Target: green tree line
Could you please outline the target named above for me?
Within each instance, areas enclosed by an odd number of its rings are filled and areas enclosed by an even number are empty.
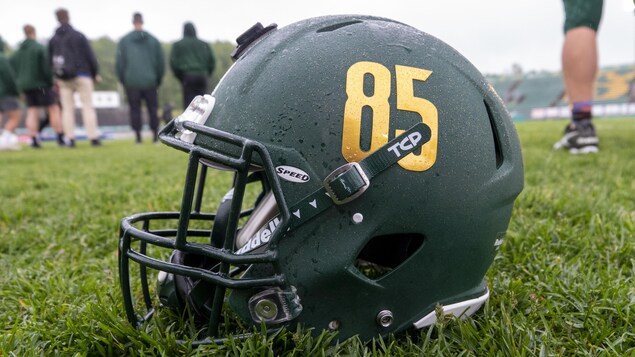
[[[101,82],[96,84],[95,88],[99,91],[118,91],[124,101],[124,91],[122,86],[117,79],[115,69],[115,61],[117,42],[107,37],[102,37],[91,42],[100,66],[100,74],[102,78]],[[162,43],[162,47],[164,52],[166,65],[166,74],[159,89],[159,99],[160,105],[171,102],[176,110],[181,110],[182,102],[182,92],[180,84],[169,68],[169,57],[172,45],[171,43]],[[210,44],[214,52],[216,60],[216,66],[210,82],[210,91],[218,83],[220,79],[232,64],[230,54],[236,45],[226,41],[217,41]]]

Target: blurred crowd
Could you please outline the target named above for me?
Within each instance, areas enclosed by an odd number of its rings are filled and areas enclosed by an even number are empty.
[[[41,132],[48,125],[55,133],[58,146],[76,148],[75,96],[79,98],[81,105],[81,117],[86,136],[91,146],[102,146],[97,113],[93,104],[94,84],[101,81],[98,61],[88,39],[71,25],[69,10],[61,8],[54,12],[59,25],[46,46],[36,41],[36,28],[28,23],[23,28],[25,38],[10,56],[4,54],[4,43],[0,37],[0,137],[0,150],[16,150],[21,148],[20,140],[15,132],[24,116],[31,148],[41,149]],[[136,143],[143,142],[142,103],[146,106],[153,143],[157,141],[159,126],[158,103],[158,90],[164,76],[166,64],[160,42],[143,27],[144,21],[141,13],[134,13],[132,17],[133,30],[123,37],[117,45],[115,64],[117,78],[125,90],[129,112],[129,119]],[[215,59],[212,47],[198,38],[193,23],[184,23],[183,38],[173,44],[169,60],[169,67],[182,85],[184,109],[194,97],[208,92],[209,79],[215,67]],[[170,115],[171,103],[169,111],[164,108],[164,115]]]

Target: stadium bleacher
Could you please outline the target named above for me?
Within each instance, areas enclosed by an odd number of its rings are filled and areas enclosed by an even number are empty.
[[[501,76],[487,76],[491,84],[505,102],[512,116],[515,121],[532,120],[541,120],[568,117],[569,113],[567,98],[564,94],[564,86],[560,73],[530,73],[532,74]],[[599,117],[606,116],[635,116],[635,65],[625,65],[600,69],[596,82],[596,94],[594,100],[593,115]]]

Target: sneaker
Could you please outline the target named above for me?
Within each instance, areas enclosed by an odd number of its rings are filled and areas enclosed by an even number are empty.
[[[597,153],[599,150],[599,140],[596,134],[596,132],[591,120],[582,120],[568,124],[565,128],[564,135],[559,141],[554,144],[553,148],[554,150],[567,149],[572,154],[578,154]]]
[[[91,146],[95,147],[100,146],[102,145],[100,140],[98,139],[92,139],[91,142]]]
[[[39,138],[35,137],[32,137],[32,141],[30,146],[35,149],[40,149],[41,147],[40,141]]]
[[[66,145],[66,144],[63,133],[62,135],[61,133],[57,134],[57,143],[59,147],[65,147]]]
[[[75,139],[71,139],[67,138],[66,141],[66,147],[73,148],[77,147],[76,146]]]
[[[21,148],[17,135],[14,134],[7,131],[4,131],[0,136],[0,150],[20,150]]]

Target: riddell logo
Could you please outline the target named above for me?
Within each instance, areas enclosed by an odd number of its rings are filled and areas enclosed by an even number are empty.
[[[422,140],[422,135],[418,132],[413,132],[399,142],[394,144],[387,149],[396,155],[396,157],[401,157],[403,152],[410,150],[418,144]]]
[[[249,241],[234,254],[243,254],[249,252],[266,244],[269,242],[275,230],[281,222],[278,217],[275,217],[265,225],[249,239]]]
[[[311,177],[307,173],[300,169],[292,166],[281,165],[276,167],[276,172],[278,176],[287,181],[299,183],[305,183],[309,181]]]

